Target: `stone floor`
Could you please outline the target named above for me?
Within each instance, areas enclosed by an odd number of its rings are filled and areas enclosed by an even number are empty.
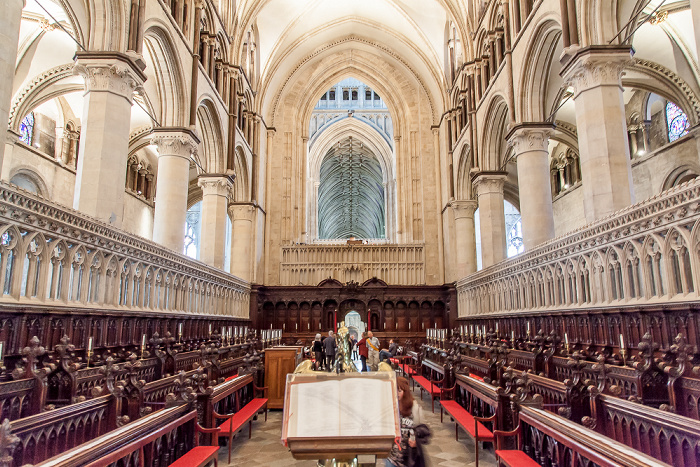
[[[254,466],[279,467],[295,465],[312,467],[316,465],[315,461],[298,461],[294,459],[288,449],[281,444],[282,410],[269,411],[267,423],[262,416],[253,423],[252,439],[247,439],[248,431],[245,427],[232,442],[232,462],[228,465],[228,451],[225,446],[220,449],[219,466]],[[433,436],[426,450],[429,457],[431,466],[452,467],[463,466],[474,467],[474,441],[460,428],[460,440],[455,442],[454,423],[446,416],[443,423],[440,423],[440,414],[437,400],[435,414],[431,413],[430,400],[425,396],[421,402],[428,426],[432,429]],[[480,450],[480,467],[496,467],[493,450],[485,451]],[[417,388],[413,393],[416,398],[420,398],[420,392]],[[377,466],[384,466],[383,460],[378,460]]]

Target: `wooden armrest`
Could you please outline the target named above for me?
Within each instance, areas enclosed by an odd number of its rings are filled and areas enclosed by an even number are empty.
[[[256,391],[262,391],[264,395],[266,395],[269,388],[270,387],[257,387],[254,383],[253,385],[254,389],[254,393]]]
[[[429,380],[431,384],[435,385],[439,384],[443,384],[443,381],[445,380]]]
[[[451,388],[441,388],[441,393],[454,393],[455,387],[456,389],[457,384],[455,382],[455,385]],[[453,397],[454,399],[454,396]]]
[[[496,449],[499,450],[501,449],[501,438],[511,436],[518,436],[521,430],[521,425],[519,424],[514,430],[510,431],[506,431],[494,430],[493,434],[496,439]]]
[[[481,422],[485,422],[494,421],[496,417],[496,414],[495,414],[490,417],[472,417],[476,420]]]
[[[218,435],[221,429],[217,427],[213,428],[206,428],[202,427],[199,423],[195,423],[195,430],[196,428],[195,437],[195,445],[199,445],[197,433],[206,433],[213,434],[212,439],[212,446],[218,446]]]
[[[213,416],[217,419],[227,419],[233,416],[235,414],[228,414],[224,415],[220,414],[215,411],[212,411]]]

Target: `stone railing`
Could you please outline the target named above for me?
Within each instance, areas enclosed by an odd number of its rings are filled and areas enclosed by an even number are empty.
[[[669,190],[559,238],[547,242],[530,251],[471,275],[457,282],[459,316],[464,317],[518,311],[551,311],[563,309],[589,309],[593,307],[636,305],[697,300],[700,274],[700,178]]]
[[[152,242],[117,229],[76,211],[48,201],[36,195],[0,182],[0,304],[61,306],[139,311],[171,311],[210,315],[247,318],[249,314],[250,284],[236,277],[172,251]]]
[[[305,245],[282,246],[282,259],[280,267],[280,285],[315,285],[325,279],[331,277],[345,283],[353,280],[360,283],[375,277],[393,285],[419,285],[425,283],[424,248],[423,244],[395,245]]]

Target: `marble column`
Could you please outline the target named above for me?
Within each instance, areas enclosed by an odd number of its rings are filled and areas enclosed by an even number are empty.
[[[472,181],[474,187],[477,194],[480,223],[482,267],[485,268],[506,259],[506,235],[504,207],[504,186],[507,175],[503,172],[484,172],[476,173]]]
[[[136,89],[142,85],[146,78],[142,71],[128,55],[114,52],[77,52],[76,57],[75,72],[84,78],[86,88],[82,118],[82,123],[73,208],[117,227],[121,227],[123,215],[123,201],[133,94]]]
[[[0,118],[2,134],[0,137],[0,166],[2,165],[6,136],[8,120],[13,88],[13,84],[19,39],[21,17],[21,13],[24,6],[24,0],[9,0],[4,2],[3,13],[0,17]],[[19,116],[20,119],[25,116]]]
[[[554,237],[554,218],[553,214],[548,145],[553,128],[551,124],[529,123],[515,126],[507,135],[507,139],[513,147],[517,163],[523,240],[526,251]]]
[[[200,260],[217,268],[223,269],[225,252],[226,237],[227,207],[233,180],[230,176],[218,174],[206,174],[199,177],[198,184],[202,189],[203,195],[201,221],[200,248]]]
[[[234,204],[228,207],[232,218],[231,266],[230,267],[231,274],[247,281],[251,281],[252,251],[253,253],[252,242],[253,223],[255,216],[255,205],[248,203],[244,204]]]
[[[476,244],[474,214],[477,208],[477,204],[476,200],[460,200],[449,203],[454,213],[455,224],[456,250],[456,278],[461,279],[477,271]]]
[[[634,200],[629,148],[621,79],[621,74],[624,67],[631,63],[632,49],[628,46],[590,46],[579,50],[575,54],[565,65],[561,73],[567,83],[573,86],[576,111],[576,119],[584,195],[584,210],[587,223],[592,222],[630,205]]]
[[[192,130],[185,128],[161,128],[154,129],[151,142],[158,146],[158,155],[157,182],[154,222],[153,241],[158,243],[179,253],[183,251],[185,231],[189,177],[189,170],[192,154],[196,154],[200,140]]]

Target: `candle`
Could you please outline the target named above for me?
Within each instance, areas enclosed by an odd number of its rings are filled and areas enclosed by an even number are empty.
[[[183,333],[183,323],[180,323],[178,327],[178,332],[181,337]]]
[[[498,322],[496,322],[495,327],[495,331],[497,334],[499,329],[498,326]]]
[[[308,324],[308,329],[310,332],[310,321]]]
[[[482,327],[482,336],[485,336],[486,332],[486,327],[484,324]]]
[[[514,343],[515,339],[514,331],[511,331],[511,338]]]
[[[225,327],[223,326],[222,325],[221,332],[222,339],[225,338],[226,333],[225,331]]]
[[[93,341],[93,337],[89,337],[88,344],[88,352],[89,354],[92,350]]]
[[[473,335],[474,333],[474,329],[473,325],[470,325],[470,334]]]
[[[212,330],[212,325],[213,324],[209,323],[209,334],[211,334]]]
[[[620,337],[620,345],[621,349],[625,349],[625,345],[623,335],[621,332]]]
[[[3,352],[4,342],[0,342],[0,365],[2,364]]]
[[[298,323],[295,323],[295,330],[298,330]]]
[[[232,333],[233,329],[232,328],[234,327],[230,326],[229,327],[229,331],[228,336],[229,334],[229,339],[233,338],[232,337]]]
[[[270,324],[270,330],[272,330],[272,326],[274,325]]]
[[[142,337],[142,341],[141,345],[142,349],[144,349],[146,344],[146,334],[143,334]]]
[[[410,331],[411,327],[411,323],[409,320],[408,328]]]
[[[283,329],[286,330],[286,323],[283,323]]]
[[[529,338],[530,335],[530,324],[531,323],[527,322],[527,334]]]
[[[568,348],[569,344],[568,335],[565,331],[564,337],[565,339],[565,343]]]

